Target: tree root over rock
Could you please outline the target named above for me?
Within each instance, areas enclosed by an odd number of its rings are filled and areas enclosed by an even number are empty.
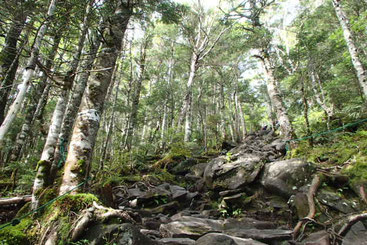
[[[293,231],[293,240],[297,240],[299,232],[300,232],[301,228],[311,220],[312,221],[315,216],[316,212],[316,210],[314,198],[320,185],[322,181],[322,175],[318,174],[319,175],[315,175],[313,179],[307,195],[307,197],[309,209],[308,215],[304,218],[299,221],[295,227]]]
[[[67,242],[75,242],[80,238],[91,223],[100,222],[104,222],[111,218],[120,218],[124,221],[135,224],[136,222],[127,211],[113,209],[102,206],[93,201],[93,205],[81,211],[78,217],[73,223],[68,236]],[[59,221],[51,223],[52,227],[47,229],[43,235],[45,239],[42,239],[41,244],[53,245],[58,243],[57,242],[61,238],[57,235],[60,228]]]

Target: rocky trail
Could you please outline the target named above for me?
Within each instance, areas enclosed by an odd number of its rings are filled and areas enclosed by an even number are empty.
[[[174,175],[176,179],[168,184],[151,175],[143,176],[141,181],[118,185],[109,185],[100,191],[100,196],[104,203],[113,208],[109,209],[96,205],[84,211],[80,216],[72,234],[72,240],[80,242],[76,244],[156,244],[183,245],[192,244],[205,245],[296,244],[322,245],[333,244],[367,244],[366,216],[366,206],[359,194],[358,187],[352,185],[347,177],[339,173],[337,168],[328,168],[298,159],[285,159],[286,147],[283,141],[275,137],[271,131],[263,131],[248,136],[243,143],[236,147],[228,145],[221,155],[206,159],[188,158],[165,164],[155,164],[151,167],[160,167]],[[94,210],[107,209],[98,221],[92,218]]]
[[[204,163],[200,163],[195,159],[188,159],[165,166],[170,173],[174,174],[179,181],[185,183],[186,187],[162,182],[157,179],[152,178],[126,186],[116,186],[112,188],[110,200],[117,209],[126,211],[135,220],[135,224],[111,225],[90,229],[81,238],[100,244],[103,237],[115,235],[122,245],[125,237],[118,230],[129,230],[131,244],[168,244],[172,245],[187,244],[239,244],[367,244],[366,239],[367,235],[366,224],[362,222],[365,208],[346,177],[337,173],[333,173],[333,169],[326,170],[299,159],[282,160],[285,155],[285,143],[278,139],[269,131],[262,132],[248,136],[242,144]],[[340,231],[345,224],[350,227],[341,234]],[[350,218],[352,214],[357,214],[352,222]]]

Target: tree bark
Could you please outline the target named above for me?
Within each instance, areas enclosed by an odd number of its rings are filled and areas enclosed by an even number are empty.
[[[143,41],[141,48],[140,54],[139,69],[140,71],[138,79],[136,80],[134,92],[132,100],[131,111],[129,119],[129,125],[127,133],[127,139],[126,147],[129,151],[132,147],[134,131],[137,123],[137,118],[139,106],[141,90],[145,74],[145,70],[146,54],[148,46],[151,40],[151,36],[146,36]]]
[[[56,8],[56,0],[51,0],[49,6],[45,23],[41,27],[34,43],[33,48],[31,52],[31,56],[28,61],[27,66],[24,71],[23,76],[23,80],[21,85],[17,96],[15,100],[11,106],[0,128],[0,145],[1,145],[7,132],[8,132],[24,100],[26,93],[31,81],[36,66],[36,62],[38,58],[41,45],[42,45],[43,38],[48,28],[48,24],[50,23],[50,18],[53,14]]]
[[[61,147],[67,148],[67,147],[72,129],[82,98],[90,74],[89,70],[91,70],[99,48],[101,40],[95,31],[92,36],[92,40],[89,47],[87,47],[88,41],[85,40],[89,24],[90,12],[91,5],[88,5],[81,32],[81,37],[79,41],[78,49],[74,61],[79,61],[81,56],[81,47],[86,47],[83,52],[86,57],[80,65],[80,69],[82,73],[78,75],[78,78],[75,84],[73,92],[70,98],[65,111],[65,115],[62,122],[61,127],[60,133],[58,137],[59,143],[59,147],[57,147],[55,151],[53,163],[51,169],[51,178],[54,178],[57,170],[57,166],[60,160],[61,155],[60,151]],[[101,31],[103,27],[101,22],[99,30],[100,29]],[[93,0],[89,3],[92,4]],[[75,67],[77,67],[77,63]]]
[[[114,13],[109,16],[109,20],[103,33],[104,41],[101,48],[101,52],[94,65],[94,69],[102,71],[93,73],[88,82],[86,90],[83,97],[78,116],[76,120],[72,135],[67,158],[64,169],[64,173],[60,190],[60,196],[75,187],[86,178],[91,160],[96,137],[99,128],[100,116],[102,114],[104,101],[108,88],[110,84],[115,63],[122,46],[122,42],[131,14],[130,6],[126,6],[121,3],[117,8]]]
[[[20,133],[17,136],[17,138],[13,148],[11,157],[10,161],[15,161],[19,160],[22,156],[22,150],[26,144],[27,139],[30,135],[33,124],[33,118],[36,111],[38,102],[38,98],[42,97],[43,91],[45,90],[48,78],[45,72],[43,72],[40,78],[40,82],[35,86],[30,95],[30,101],[25,114],[26,114],[25,121],[22,126]],[[48,58],[46,62],[45,67],[47,70],[51,70],[62,36],[60,32],[54,38],[53,45]]]
[[[17,48],[17,43],[25,24],[27,15],[23,11],[15,12],[14,18],[9,29],[5,39],[5,45],[0,54],[0,63],[1,67],[0,80],[1,87],[0,92],[0,124],[2,124],[4,120],[5,112],[7,101],[11,87],[15,77],[16,71],[18,67]]]
[[[343,31],[344,38],[347,44],[348,49],[351,57],[354,68],[355,68],[358,80],[361,87],[362,88],[365,99],[367,99],[367,77],[366,70],[363,65],[360,59],[359,55],[358,50],[354,41],[353,35],[351,30],[349,26],[349,20],[346,15],[342,8],[341,1],[342,0],[333,0],[333,5],[338,19]]]
[[[294,131],[288,116],[287,111],[285,107],[278,87],[268,55],[266,51],[263,51],[264,55],[260,59],[262,62],[264,67],[267,84],[267,90],[273,107],[275,111],[280,128],[281,133],[284,139],[288,140],[294,138]]]

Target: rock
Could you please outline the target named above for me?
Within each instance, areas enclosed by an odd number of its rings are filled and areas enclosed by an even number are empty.
[[[259,242],[252,239],[247,239],[235,237],[227,235],[220,233],[210,233],[203,236],[196,241],[195,245],[263,245],[264,243]]]
[[[222,144],[221,149],[225,151],[228,151],[234,148],[235,147],[236,147],[235,143],[224,141]]]
[[[243,218],[237,219],[229,218],[225,220],[223,224],[223,229],[225,230],[229,230],[234,229],[240,227],[244,229],[250,229],[254,228],[259,229],[274,229],[278,226],[274,223],[269,221],[261,221],[251,218]]]
[[[184,175],[190,172],[191,167],[192,167],[199,163],[194,159],[190,158],[190,159],[185,160],[181,162],[171,169],[170,172],[176,175]]]
[[[233,190],[227,190],[219,192],[219,195],[223,197],[232,195],[237,194],[243,190],[239,189],[235,189]]]
[[[176,201],[175,201],[165,204],[159,206],[154,208],[144,209],[144,210],[149,212],[153,214],[172,214],[176,213],[180,206],[178,202]]]
[[[330,234],[325,231],[320,231],[311,234],[305,239],[302,242],[303,245],[330,245],[331,243],[330,238]]]
[[[359,203],[348,200],[344,199],[336,193],[330,191],[324,190],[322,190],[317,193],[317,198],[321,203],[334,209],[345,214],[354,212],[358,210],[357,208],[358,204]]]
[[[160,227],[160,231],[163,237],[168,238],[187,238],[196,239],[208,232],[220,231],[222,226],[223,221],[192,217],[188,216],[183,216],[178,220],[174,221],[167,224],[162,224]]]
[[[355,224],[354,224],[350,230],[346,235],[343,240],[342,245],[357,245],[355,244],[362,245],[367,245],[367,230],[365,225],[360,221]]]
[[[147,237],[140,232],[134,225],[126,223],[124,224],[116,224],[106,225],[98,223],[88,229],[80,240],[88,240],[90,245],[116,244],[127,245],[132,245],[151,244],[153,245],[157,243]]]
[[[266,164],[264,169],[264,173],[261,179],[261,184],[269,191],[287,198],[296,193],[298,189],[307,183],[312,180],[312,175],[315,171],[315,167],[312,163],[308,163],[300,159],[288,159],[290,160],[279,161],[273,162]]]
[[[142,224],[145,228],[153,230],[158,230],[161,223],[157,220],[153,218],[142,218]]]
[[[240,193],[232,196],[228,196],[223,198],[220,205],[221,205],[222,208],[233,207],[241,207],[251,202],[251,198],[247,197],[248,196],[244,193]]]
[[[301,192],[295,195],[293,199],[294,201],[294,205],[297,211],[298,218],[301,219],[307,216],[309,211],[308,200],[307,196],[305,193],[301,193]],[[292,195],[291,199],[293,197]]]
[[[190,245],[195,244],[195,240],[194,240],[187,238],[165,238],[158,240],[158,242],[163,245]]]
[[[258,175],[263,165],[262,158],[255,154],[242,154],[237,156],[237,159],[233,161],[229,161],[226,157],[222,156],[214,159],[209,163],[204,172],[204,181],[208,187],[214,189],[218,188],[223,189],[236,189],[246,184],[252,183]]]
[[[238,227],[236,228],[223,231],[226,233],[226,234],[242,238],[249,238],[263,242],[267,242],[282,241],[290,240],[292,237],[293,232],[292,230],[270,229],[243,229],[242,227]]]
[[[198,177],[202,177],[204,173],[205,169],[207,165],[207,163],[202,163],[198,164],[194,166],[191,168],[191,172],[196,176]]]

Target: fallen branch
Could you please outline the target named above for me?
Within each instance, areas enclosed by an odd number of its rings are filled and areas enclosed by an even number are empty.
[[[315,175],[313,179],[307,195],[309,210],[308,215],[304,218],[299,221],[295,227],[293,231],[293,237],[295,241],[297,237],[299,233],[299,232],[302,227],[306,222],[306,221],[313,220],[314,217],[316,213],[316,210],[314,198],[319,187],[321,183],[321,179],[320,175]]]
[[[18,197],[6,198],[1,198],[0,201],[0,206],[12,205],[14,204],[16,205],[21,203],[30,202],[31,200],[31,195],[27,195],[25,196]]]

